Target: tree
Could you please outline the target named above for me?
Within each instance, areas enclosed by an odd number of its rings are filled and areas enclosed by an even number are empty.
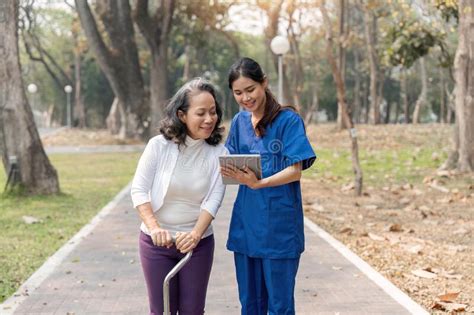
[[[370,113],[369,120],[374,124],[378,124],[381,122],[380,117],[380,109],[379,96],[377,92],[377,84],[384,85],[380,77],[379,68],[380,68],[376,50],[377,28],[377,17],[369,8],[362,4],[364,15],[364,27],[368,51],[367,50],[370,67]]]
[[[458,155],[458,163],[457,168],[461,171],[465,171],[474,172],[474,6],[472,0],[459,0],[459,40],[454,63],[455,79],[455,96],[456,118],[458,129],[459,144]]]
[[[33,115],[26,98],[21,73],[21,68],[19,60],[18,35],[18,17],[19,9],[17,0],[0,1],[0,26],[2,30],[0,37],[0,150],[4,167],[8,173],[13,164],[11,158],[16,155],[20,176],[15,179],[29,194],[52,194],[60,192],[57,172],[51,164],[44,150],[33,119]]]
[[[119,134],[121,138],[143,136],[149,109],[139,62],[137,47],[135,41],[133,24],[131,16],[131,8],[128,0],[106,0],[96,2],[96,12],[107,37],[105,41],[100,32],[96,21],[86,0],[75,0],[76,7],[86,37],[100,67],[106,76],[117,99],[118,106],[112,108],[118,109],[120,120],[120,129]]]
[[[268,23],[264,31],[265,37],[265,41],[268,51],[270,51],[275,68],[278,72],[278,56],[274,54],[271,51],[270,45],[273,38],[278,35],[280,15],[284,1],[282,0],[275,1],[271,1],[257,0],[257,4],[260,9],[264,11],[268,19]],[[282,75],[284,84],[283,85],[283,99],[284,99],[282,103],[287,104],[291,101],[291,94],[290,86],[286,72],[286,67],[284,63],[283,68],[283,73]]]
[[[420,72],[422,87],[421,91],[415,105],[415,108],[413,114],[413,123],[417,125],[420,121],[420,116],[422,108],[424,107],[427,102],[428,84],[428,79],[426,71],[425,58],[426,57],[422,57],[419,59],[420,63]]]
[[[352,121],[352,118],[348,110],[348,107],[346,101],[344,79],[343,81],[341,70],[339,67],[333,52],[333,37],[331,24],[325,5],[325,1],[323,0],[320,6],[320,8],[326,28],[326,35],[327,41],[326,54],[331,67],[335,83],[337,87],[337,98],[340,105],[341,112],[344,123],[349,129],[349,133],[351,141],[352,164],[355,177],[354,183],[355,191],[359,197],[362,193],[362,182],[363,184],[362,170],[360,166],[356,130]]]
[[[164,105],[170,94],[170,89],[168,79],[168,69],[167,71],[168,59],[169,35],[171,30],[175,4],[175,0],[161,0],[156,7],[152,15],[148,14],[153,8],[149,8],[149,4],[148,0],[135,0],[136,6],[133,15],[135,21],[144,37],[151,51],[150,87],[151,115],[151,125],[152,129],[158,128],[159,122],[162,118],[164,110]]]

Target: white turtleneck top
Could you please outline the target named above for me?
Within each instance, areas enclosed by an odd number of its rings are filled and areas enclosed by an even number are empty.
[[[177,232],[188,232],[192,230],[198,219],[201,209],[201,205],[209,189],[213,171],[210,167],[204,139],[195,140],[188,136],[186,137],[186,146],[181,146],[179,152],[175,167],[172,173],[169,185],[162,206],[155,214],[159,224],[163,228],[169,230],[173,235]],[[212,226],[209,227],[202,237],[208,236],[212,233]]]
[[[188,146],[178,146],[175,142],[165,139],[163,135],[159,135],[150,139],[138,163],[131,187],[131,195],[134,208],[140,205],[149,202],[160,225],[174,232],[181,231],[191,231],[197,221],[201,211],[206,211],[214,217],[216,216],[225,192],[225,188],[220,173],[219,156],[228,154],[228,150],[221,144],[213,146],[208,144],[203,140],[194,140],[188,136],[186,142]],[[140,228],[145,234],[150,234],[143,221]],[[204,236],[212,234],[212,228],[208,228]]]

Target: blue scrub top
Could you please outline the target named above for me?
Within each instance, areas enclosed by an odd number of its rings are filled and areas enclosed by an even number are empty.
[[[283,185],[253,190],[245,185],[240,185],[237,197],[233,209],[227,244],[227,248],[231,251],[242,253],[251,257],[281,259],[297,258],[304,250],[304,233],[303,214],[300,181]],[[226,145],[231,154],[260,154],[262,162],[262,174],[264,178],[274,175],[289,166],[302,161],[303,170],[309,168],[315,160],[316,156],[306,135],[304,124],[300,116],[292,110],[286,109],[280,112],[272,123],[267,126],[264,137],[257,136],[252,125],[250,112],[239,112],[233,119],[227,140]]]

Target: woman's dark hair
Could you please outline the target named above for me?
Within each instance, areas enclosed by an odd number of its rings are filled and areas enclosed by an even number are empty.
[[[215,89],[211,83],[202,78],[198,77],[191,80],[181,87],[171,99],[167,105],[165,111],[166,117],[160,121],[159,132],[168,140],[172,140],[180,145],[184,145],[187,134],[187,126],[179,119],[178,110],[187,113],[190,106],[190,98],[202,92],[207,92],[211,94],[215,102],[217,116],[218,118],[214,129],[209,138],[205,139],[206,142],[211,145],[217,145],[222,140],[224,128],[220,127],[223,112],[219,103],[217,100]]]
[[[229,88],[232,90],[232,83],[242,76],[250,79],[261,84],[265,83],[266,76],[258,63],[254,60],[247,57],[243,57],[234,63],[229,70],[228,81]],[[276,117],[282,109],[290,109],[295,110],[293,107],[289,106],[282,107],[278,102],[268,87],[265,90],[266,100],[263,117],[260,119],[255,128],[260,136],[263,137],[265,133],[265,129]]]

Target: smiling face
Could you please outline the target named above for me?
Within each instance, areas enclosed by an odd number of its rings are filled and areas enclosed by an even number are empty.
[[[245,77],[241,75],[241,76],[232,83],[232,89],[234,97],[238,104],[248,111],[258,115],[263,114],[265,106],[266,100],[265,90],[267,86],[267,79],[262,83],[257,82],[249,78]]]
[[[186,125],[188,135],[194,139],[206,139],[210,137],[216,125],[218,118],[215,101],[212,95],[207,92],[200,91],[198,92],[191,92],[189,95],[189,107],[186,113],[180,110],[178,112],[178,116],[182,122]]]

